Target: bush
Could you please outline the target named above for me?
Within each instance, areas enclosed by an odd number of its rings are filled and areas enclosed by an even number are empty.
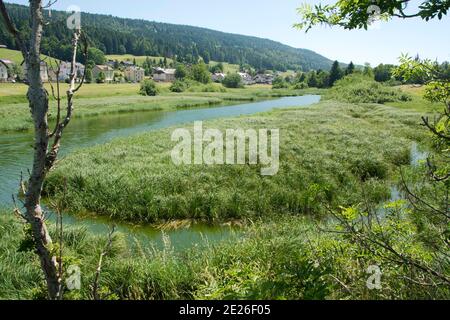
[[[213,84],[212,83],[205,85],[201,86],[200,92],[226,92],[226,90],[222,85],[218,84]]]
[[[371,79],[371,78],[356,74],[352,74],[336,82],[332,89],[330,89],[326,96],[327,98],[352,103],[376,103],[383,104],[387,102],[409,101],[412,98],[407,94],[379,83]]]
[[[97,83],[104,83],[106,79],[106,77],[104,73],[102,72],[101,71],[98,75],[97,80],[96,78]]]
[[[222,82],[223,85],[228,88],[239,88],[243,87],[242,79],[238,74],[234,73],[235,74],[230,74],[226,76]]]
[[[274,89],[281,89],[288,88],[289,86],[287,82],[281,77],[279,76],[274,79],[272,87]]]
[[[188,84],[182,81],[178,80],[177,80],[169,88],[171,92],[179,93],[183,92],[187,89],[188,85]]]
[[[188,71],[185,66],[186,65],[180,64],[178,66],[177,64],[175,75],[176,79],[181,80],[187,77],[188,73]]]
[[[358,175],[361,180],[365,181],[372,178],[383,179],[387,178],[387,172],[388,170],[386,165],[382,161],[368,157],[358,159],[354,159],[352,165],[351,169],[354,174]]]
[[[206,84],[211,82],[211,75],[206,64],[202,62],[192,66],[191,71],[191,75],[192,79],[196,81],[201,83]]]
[[[158,93],[158,88],[156,87],[156,83],[152,80],[144,80],[141,84],[140,94],[146,96],[156,96]]]
[[[301,89],[305,89],[309,88],[308,84],[305,82],[299,82],[295,83],[292,87],[292,89],[297,90]]]

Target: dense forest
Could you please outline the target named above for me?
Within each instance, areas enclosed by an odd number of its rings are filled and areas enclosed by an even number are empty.
[[[188,26],[121,18],[105,15],[82,13],[82,22],[84,29],[88,33],[91,45],[101,50],[106,54],[131,54],[141,56],[163,56],[173,58],[185,62],[195,62],[200,57],[209,63],[209,60],[226,62],[236,64],[248,64],[257,69],[266,69],[284,71],[288,69],[308,71],[314,69],[327,69],[331,67],[332,61],[312,51],[304,49],[298,49],[270,40],[215,31],[203,28]],[[68,13],[59,11],[54,11],[45,13],[48,24],[45,29],[42,49],[43,53],[65,60],[70,57],[70,40],[71,34],[69,29],[61,26],[65,24]],[[29,12],[26,6],[8,4],[8,11],[20,30],[26,34],[30,29],[28,23]],[[7,32],[3,25],[0,29],[0,43],[6,45],[10,48],[16,48],[13,38]]]

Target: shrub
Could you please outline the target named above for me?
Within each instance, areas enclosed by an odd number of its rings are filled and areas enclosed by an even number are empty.
[[[205,63],[202,62],[192,66],[191,71],[191,75],[192,79],[198,82],[206,84],[211,82],[211,76],[209,71],[208,68]]]
[[[177,64],[175,75],[176,79],[181,80],[187,77],[188,73],[188,71],[185,66],[186,65],[180,64],[178,66]]]
[[[243,87],[242,79],[241,78],[238,74],[234,73],[235,74],[230,74],[226,76],[222,82],[223,85],[228,88],[239,88]]]
[[[273,81],[272,89],[282,89],[287,88],[290,86],[286,82],[282,77],[278,76]]]
[[[225,88],[221,85],[219,84],[215,84],[209,83],[211,84],[204,85],[202,86],[200,91],[203,92],[226,92]]]
[[[352,168],[351,169],[354,174],[358,175],[361,180],[365,181],[371,178],[385,179],[387,175],[387,167],[382,161],[369,157],[365,157],[361,159],[355,159],[352,164]]]
[[[156,83],[152,80],[144,80],[141,84],[140,94],[146,96],[156,96],[158,93],[158,88],[156,87]]]
[[[292,87],[292,89],[296,90],[301,89],[307,89],[309,87],[307,83],[305,82],[299,82],[295,83]]]
[[[104,83],[106,78],[105,74],[102,72],[101,71],[98,75],[97,80],[96,78],[97,83]]]
[[[353,103],[376,103],[383,104],[387,102],[409,101],[412,98],[407,94],[379,83],[371,79],[371,78],[356,74],[352,74],[336,82],[333,88],[328,91],[326,98]]]
[[[171,92],[179,93],[184,92],[187,88],[188,87],[187,83],[183,82],[184,81],[177,80],[169,88]]]

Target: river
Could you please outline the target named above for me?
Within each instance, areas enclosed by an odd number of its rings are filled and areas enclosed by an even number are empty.
[[[125,113],[82,118],[74,118],[64,134],[63,145],[60,158],[77,149],[108,142],[117,137],[124,137],[139,133],[197,121],[254,114],[274,109],[304,106],[305,107],[320,101],[320,96],[314,95],[304,95],[306,96],[287,97],[259,102],[222,106],[175,111],[157,111]],[[0,206],[7,208],[11,207],[12,195],[18,188],[21,172],[25,174],[31,165],[33,136],[31,132],[16,132],[12,133],[0,133]],[[174,248],[182,250],[189,247],[207,242],[216,242],[228,237],[234,232],[232,228],[214,227],[198,224],[188,227],[166,232]],[[142,241],[153,244],[157,247],[163,247],[165,241],[161,230],[148,226],[135,226],[127,224],[120,224],[116,227],[129,238],[136,238]],[[106,233],[111,223],[108,219],[64,215],[64,224],[75,226],[84,226],[96,233]]]

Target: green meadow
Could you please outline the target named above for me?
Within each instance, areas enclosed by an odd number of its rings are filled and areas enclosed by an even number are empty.
[[[10,60],[16,64],[19,65],[23,62],[23,57],[20,51],[16,50],[13,50],[5,48],[0,48],[0,59]],[[51,58],[45,55],[41,55],[41,59],[45,60],[47,59],[51,59]]]

